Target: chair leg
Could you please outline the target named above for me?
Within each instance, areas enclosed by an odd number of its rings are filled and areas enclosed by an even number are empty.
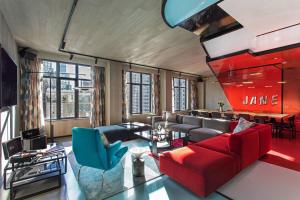
[[[81,170],[83,166],[80,166],[80,167],[77,174],[77,179],[79,182],[80,174]]]
[[[124,170],[125,168],[125,158],[127,157],[124,157],[121,161],[121,165]]]
[[[104,170],[101,176],[102,177],[101,190],[103,190],[104,180],[104,175],[106,171]]]

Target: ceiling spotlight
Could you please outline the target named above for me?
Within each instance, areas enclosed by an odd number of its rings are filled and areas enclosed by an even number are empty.
[[[61,49],[64,49],[66,44],[65,40],[64,42],[63,40],[61,47]]]
[[[235,83],[232,82],[225,82],[221,84],[225,85],[231,85]]]
[[[276,83],[282,84],[286,84],[288,82],[284,81],[280,81]]]
[[[253,81],[244,81],[246,82],[241,82],[244,84],[253,84]]]
[[[250,86],[252,87],[247,87],[250,89],[254,89],[256,87]]]
[[[276,57],[272,59],[277,60],[279,59]]]
[[[255,73],[251,73],[248,75],[255,76],[262,75],[262,73],[260,72],[253,72]]]
[[[73,54],[70,54],[70,58],[68,59],[72,60],[74,56]]]
[[[274,87],[270,85],[266,85],[265,88],[271,88]]]
[[[235,85],[238,87],[243,87],[243,84],[237,84],[239,85]]]

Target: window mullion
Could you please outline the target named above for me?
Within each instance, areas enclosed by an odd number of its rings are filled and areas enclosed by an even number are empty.
[[[140,92],[140,114],[144,113],[143,112],[143,105],[142,102],[143,104],[142,100],[143,102],[142,98],[142,94],[143,96],[142,91],[143,93],[142,86],[142,82],[143,84],[142,79],[142,73],[140,73],[140,82],[139,86]]]
[[[74,102],[75,100],[74,104],[75,102],[75,114],[74,112],[75,118],[77,118],[79,117],[79,101],[78,103],[79,95],[79,91],[77,90],[75,90],[75,97]],[[78,82],[79,74],[78,74],[79,72],[78,65],[75,65],[75,87],[78,87]]]
[[[57,87],[56,87],[57,103],[56,101],[57,105],[57,119],[61,119],[61,84],[60,69],[60,64],[61,63],[57,62],[56,67],[57,67],[56,72],[57,70],[57,81],[56,79],[57,83],[56,81]]]

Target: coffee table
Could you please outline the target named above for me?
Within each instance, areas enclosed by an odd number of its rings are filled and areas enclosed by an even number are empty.
[[[127,129],[128,131],[133,132],[138,132],[150,130],[153,128],[150,125],[138,122],[127,122],[129,123],[124,123],[117,125]]]
[[[174,131],[168,131],[165,133],[157,133],[156,131],[150,130],[148,131],[136,132],[135,135],[141,138],[149,141],[149,143],[151,150],[152,154],[156,156],[159,156],[159,151],[168,150],[188,145],[188,142],[189,138],[187,133],[180,132]],[[180,140],[181,144],[182,145],[178,145],[174,144],[178,141],[179,142]]]

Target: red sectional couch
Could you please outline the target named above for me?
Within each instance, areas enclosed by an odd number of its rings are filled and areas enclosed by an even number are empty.
[[[270,150],[271,146],[272,133],[270,125],[262,124],[257,124],[253,127],[235,134],[229,133],[224,134],[175,150],[163,153],[160,157],[160,171],[198,195],[204,197],[217,190],[221,186],[227,182],[243,169],[250,165]],[[233,132],[233,130],[237,124],[237,122],[231,122],[230,127],[230,131]]]

